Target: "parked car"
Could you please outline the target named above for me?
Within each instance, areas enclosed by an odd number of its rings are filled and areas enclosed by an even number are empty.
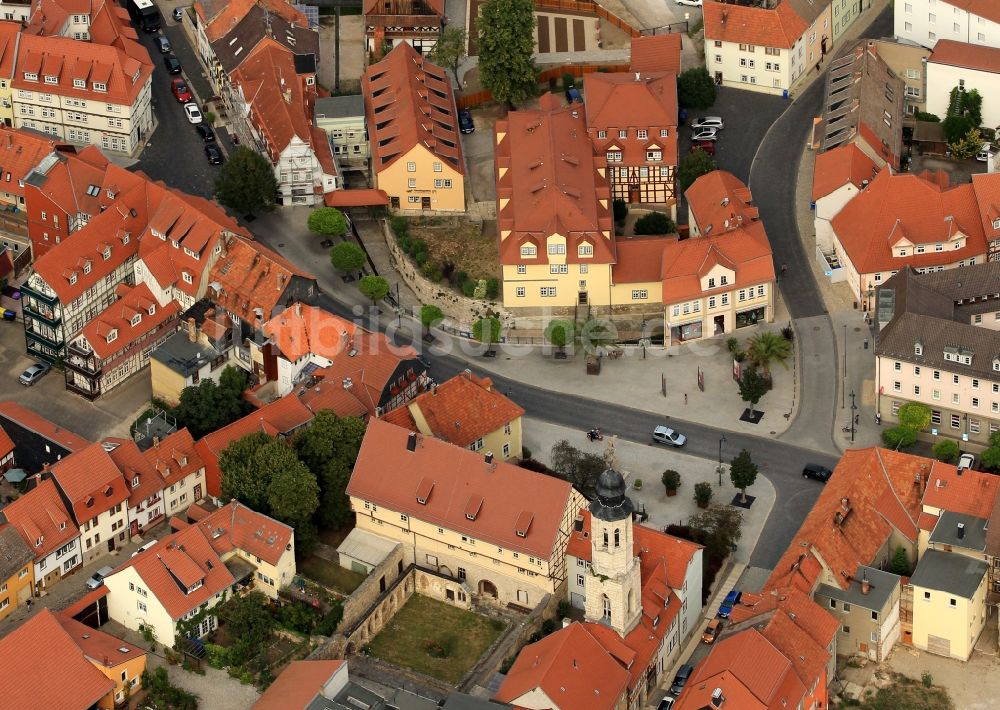
[[[186,103],[184,106],[184,110],[188,121],[193,124],[197,124],[202,123],[203,119],[201,112],[194,103]]]
[[[675,0],[675,3],[678,5],[694,7],[702,7],[702,0]]]
[[[704,117],[697,118],[691,121],[692,129],[697,129],[711,127],[721,130],[724,128],[724,122],[722,118],[717,116],[706,116]]]
[[[717,618],[712,620],[711,620],[702,635],[702,642],[708,644],[713,644],[722,628],[722,620]]]
[[[976,461],[974,455],[970,453],[963,453],[960,457],[957,466],[958,470],[972,469],[975,465]]]
[[[669,692],[675,696],[680,694],[692,674],[694,670],[693,665],[687,664],[683,664],[679,669],[670,687]]]
[[[166,68],[169,74],[174,75],[180,74],[182,70],[179,60],[172,54],[165,54],[163,60]]]
[[[110,566],[105,566],[96,571],[86,582],[86,586],[91,590],[96,589],[103,585],[104,579],[114,571],[114,568]]]
[[[686,442],[686,436],[666,426],[656,426],[652,434],[653,442],[658,443],[667,444],[672,446],[679,447],[683,446]]]
[[[172,15],[173,19],[178,22],[181,22],[183,18],[183,8],[179,7],[174,8]]]
[[[156,545],[160,541],[156,540],[151,540],[140,547],[134,552],[132,553],[131,557],[134,557],[138,555]]]
[[[713,157],[716,153],[716,144],[711,141],[703,140],[693,142],[691,148],[691,152],[697,150],[701,150]]]
[[[729,618],[730,615],[734,606],[739,603],[742,595],[740,591],[734,589],[730,591],[720,605],[717,615],[718,616],[724,619]]]
[[[660,703],[657,707],[657,710],[671,710],[676,702],[676,698],[670,696],[666,696]]]
[[[204,142],[214,142],[216,139],[212,129],[206,124],[203,123],[194,125],[197,132]]]
[[[706,127],[694,131],[692,135],[692,141],[716,141],[718,138],[718,128]]]
[[[475,127],[471,113],[468,109],[461,109],[458,114],[459,122],[460,132],[464,134],[470,134],[475,131]]]
[[[35,363],[27,368],[20,376],[19,380],[22,385],[31,386],[45,375],[50,370],[50,366],[45,363]]]
[[[803,478],[809,478],[823,482],[827,482],[832,474],[831,470],[823,466],[816,464],[807,464],[802,471]]]
[[[165,54],[171,52],[172,48],[171,44],[168,38],[161,35],[159,35],[154,38],[155,45],[161,54]]]
[[[583,101],[582,97],[576,86],[571,86],[566,89],[565,93],[566,99],[568,103],[582,103]]]
[[[209,163],[212,165],[220,165],[225,161],[222,153],[218,146],[214,143],[209,143],[204,146],[204,151]]]
[[[9,309],[4,309],[2,315],[2,319],[6,321],[12,321],[10,322],[16,321],[17,315],[15,310]]]
[[[186,84],[183,78],[178,77],[171,80],[171,92],[178,101],[182,103],[192,102],[193,96]]]
[[[993,150],[993,146],[989,143],[984,143],[981,147],[980,151],[976,154],[976,160],[980,162],[988,162],[989,156]]]

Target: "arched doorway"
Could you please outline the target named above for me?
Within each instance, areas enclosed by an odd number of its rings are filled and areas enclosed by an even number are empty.
[[[495,584],[488,580],[485,579],[480,581],[479,586],[479,595],[489,596],[495,599],[498,597],[498,592]]]

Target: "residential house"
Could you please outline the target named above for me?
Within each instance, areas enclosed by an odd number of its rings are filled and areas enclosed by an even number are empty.
[[[677,75],[680,70],[680,34],[632,38],[632,72],[594,72],[583,77],[587,130],[597,154],[605,156],[608,165],[607,176],[612,198],[632,203],[651,203],[669,207],[675,219],[677,202],[676,173],[678,161],[677,136]],[[642,70],[637,67],[657,65],[657,71]]]
[[[194,442],[186,427],[168,435],[161,440],[155,438],[153,445],[142,453],[156,473],[163,481],[163,512],[170,516],[178,515],[191,505],[203,500],[207,493],[205,465],[195,449]],[[130,511],[130,520],[133,525],[135,521]]]
[[[127,560],[103,580],[107,590],[107,610],[110,618],[132,630],[150,629],[158,643],[172,648],[179,637],[204,637],[218,626],[214,609],[236,591],[237,580],[234,576],[234,570],[242,579],[248,572],[245,563],[233,566],[233,571],[221,559],[200,527],[189,526],[162,538],[156,545]]]
[[[20,21],[11,22],[17,18],[6,16],[12,14],[8,9],[11,2],[19,3],[24,0],[9,0],[0,3],[0,13],[5,21],[0,22],[0,74],[0,123],[6,127],[12,127],[14,121],[12,80],[14,76],[16,60],[16,49],[21,27]]]
[[[1000,187],[1000,178],[995,175],[976,176],[972,183],[948,188],[946,174],[893,174],[889,168],[883,168],[868,185],[846,204],[832,220],[834,256],[846,272],[846,279],[863,310],[872,310],[877,289],[893,274],[909,266],[920,272],[940,271],[983,263],[994,258],[993,249],[1000,249],[1000,217],[996,221],[996,229],[989,216],[994,211],[992,197]]]
[[[91,400],[102,396],[148,365],[151,352],[164,342],[174,333],[180,308],[175,300],[161,307],[145,284],[132,287],[122,282],[116,290],[115,301],[94,319],[87,324],[78,336],[69,341],[64,361],[66,388]]]
[[[917,648],[967,662],[986,623],[987,611],[985,602],[988,589],[988,565],[981,559],[971,559],[967,556],[930,549],[924,553],[910,580],[913,597],[913,645]]]
[[[218,463],[219,457],[230,444],[248,434],[256,432],[262,432],[272,436],[289,437],[313,419],[314,414],[294,396],[287,396],[273,402],[218,430],[209,434],[195,442],[194,448],[205,467],[206,487],[207,494],[217,499],[221,494],[221,470]]]
[[[0,525],[0,620],[4,619],[17,608],[25,604],[32,596],[34,591],[33,562],[35,556],[33,551],[19,533],[17,528],[8,522]]]
[[[114,689],[95,706],[103,710],[111,710],[125,704],[127,698],[135,695],[142,690],[142,676],[146,668],[146,654],[140,647],[112,636],[98,629],[94,629],[62,613],[56,613],[54,617],[83,653],[85,658],[114,683]]]
[[[30,15],[32,3],[30,0],[3,0],[0,4],[0,14],[4,20],[26,21]]]
[[[164,493],[165,481],[152,466],[132,439],[108,438],[101,442],[120,471],[129,489],[128,510],[129,536],[142,535],[165,519]]]
[[[42,480],[37,486],[24,495],[9,503],[0,512],[0,517],[17,531],[32,552],[34,562],[33,573],[28,576],[34,579],[34,593],[39,593],[82,565],[82,556],[80,531],[71,518],[55,485],[52,480]]]
[[[25,195],[25,178],[47,156],[55,151],[57,140],[31,130],[18,130],[5,126],[0,126],[0,176],[3,180],[0,190],[0,209],[4,210],[0,218],[0,246],[6,248],[11,255],[18,273],[31,261],[31,241],[27,226]],[[0,83],[9,83],[10,72],[7,81],[3,80],[4,44],[3,31],[7,23],[0,23]]]
[[[927,85],[927,111],[936,114],[943,120],[947,116],[951,100],[951,92],[955,89],[968,91],[977,90],[982,97],[982,115],[981,126],[1000,129],[1000,46],[984,46],[962,42],[942,39],[935,44],[926,63]]]
[[[266,18],[276,18],[280,21],[301,27],[307,27],[307,21],[303,13],[291,4],[277,0],[238,0],[234,2],[227,0],[199,0],[191,6],[194,11],[193,26],[195,37],[195,47],[204,66],[209,69],[208,74],[215,89],[221,93],[222,85],[221,67],[217,63],[213,48],[214,44],[232,31],[251,12],[256,12],[255,8],[260,8],[266,11]]]
[[[877,325],[875,342],[877,413],[889,422],[895,421],[900,407],[907,402],[920,402],[931,409],[930,434],[932,438],[947,437],[985,446],[992,434],[1000,429],[1000,304],[996,296],[996,285],[1000,275],[1000,263],[993,262],[963,269],[960,281],[948,272],[918,273],[911,267],[905,268],[877,288],[875,309]]]
[[[0,427],[13,444],[17,466],[30,474],[38,472],[50,464],[73,452],[85,448],[89,443],[80,436],[49,421],[13,401],[0,402]]]
[[[371,150],[365,120],[365,103],[362,94],[340,96],[322,97],[315,99],[314,124],[328,135],[332,144],[334,156],[341,172],[352,169],[359,170],[368,175]]]
[[[827,75],[822,119],[815,124],[813,143],[822,151],[827,151],[850,142],[856,143],[880,168],[888,164],[895,170],[899,170],[902,153],[902,119],[904,114],[905,84],[879,54],[877,44],[870,40],[860,40],[852,49],[831,62]]]
[[[348,685],[348,662],[344,660],[298,660],[290,663],[278,676],[252,707],[252,710],[312,710],[318,700],[321,708],[325,702],[330,709],[337,707],[329,703]]]
[[[410,44],[420,56],[428,54],[434,46],[446,21],[444,3],[440,0],[392,0],[388,2],[376,0],[367,0],[364,4],[364,15],[366,42],[366,51],[378,58],[402,44]]]
[[[904,84],[904,126],[907,122],[906,118],[927,111],[928,91],[928,72],[926,66],[926,61],[931,53],[926,47],[888,40],[874,40],[877,54]]]
[[[400,42],[384,59],[368,67],[362,79],[362,92],[365,97],[368,132],[373,149],[372,166],[374,185],[388,195],[391,209],[410,214],[431,211],[438,213],[460,213],[465,211],[465,168],[452,83],[445,70],[431,63],[407,42]]]
[[[382,419],[398,426],[477,451],[492,452],[504,460],[521,458],[522,452],[522,417],[524,410],[501,393],[493,384],[491,378],[480,378],[466,371],[440,384],[435,385],[406,404],[383,414]]]
[[[742,226],[759,220],[759,211],[755,205],[749,188],[731,173],[719,169],[698,177],[687,190],[689,228],[691,237],[709,236],[720,233],[733,231]]]
[[[200,529],[222,561],[233,569],[242,564],[249,565],[254,587],[272,599],[277,599],[279,590],[290,585],[295,575],[294,531],[291,527],[255,511],[235,500],[221,507],[216,507],[210,503],[195,503],[187,511],[188,523],[172,519],[172,525],[176,528],[191,526]],[[245,578],[237,577],[237,582],[246,583]]]
[[[53,464],[43,476],[51,475],[81,536],[81,546],[84,565],[124,545],[129,540],[128,521],[128,509],[129,487],[118,467],[101,443],[95,443]]]
[[[561,593],[567,579],[565,543],[578,510],[585,504],[582,497],[568,483],[523,469],[481,454],[377,420],[370,420],[347,490],[356,518],[356,527],[404,544],[406,562],[427,566],[466,585],[469,594],[504,605],[511,604],[533,609],[546,594]]]
[[[850,142],[816,155],[813,178],[812,199],[814,207],[814,224],[817,246],[825,255],[834,252],[834,235],[832,220],[860,191],[866,188],[878,173],[878,165],[856,143]]]
[[[1000,47],[1000,7],[990,0],[911,0],[894,6],[894,34],[897,39],[933,48],[940,39],[991,47]]]

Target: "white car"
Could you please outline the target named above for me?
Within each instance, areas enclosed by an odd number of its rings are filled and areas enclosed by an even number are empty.
[[[134,557],[149,549],[157,544],[160,540],[152,540],[144,544],[134,552],[132,553],[131,557]]]
[[[693,130],[704,128],[715,128],[721,131],[724,127],[724,122],[722,117],[714,116],[704,116],[706,117],[696,118],[690,123]]]
[[[692,133],[692,141],[716,141],[718,138],[718,129],[713,127],[707,127],[703,128],[697,129]]]
[[[184,110],[188,121],[192,124],[200,124],[203,120],[202,114],[196,105],[192,103],[188,103],[184,105]]]
[[[965,453],[961,455],[957,467],[959,471],[967,469],[972,469],[975,464],[975,456],[970,453]]]
[[[678,432],[666,426],[656,426],[652,434],[653,441],[657,443],[662,443],[677,447],[683,446],[686,442],[686,437]]]
[[[698,7],[702,7],[702,0],[675,0],[675,4],[685,6]]]

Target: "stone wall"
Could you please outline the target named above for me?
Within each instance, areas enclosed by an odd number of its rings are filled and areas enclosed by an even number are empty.
[[[404,548],[402,544],[396,544],[387,557],[369,574],[358,588],[343,602],[343,616],[337,630],[341,632],[352,629],[363,621],[373,611],[372,607],[377,601],[405,571]],[[410,587],[412,592],[412,583]]]

